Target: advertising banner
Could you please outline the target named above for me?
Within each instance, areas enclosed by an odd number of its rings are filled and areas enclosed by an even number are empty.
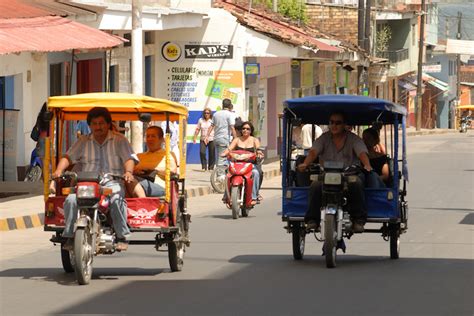
[[[205,107],[209,107],[213,111],[220,110],[224,98],[230,99],[234,106],[234,110],[238,116],[242,116],[245,96],[244,91],[244,66],[242,58],[235,55],[235,45],[231,43],[171,41],[165,41],[160,44],[161,52],[157,67],[159,73],[164,74],[159,79],[158,90],[158,96],[165,96],[175,102],[185,105],[189,109],[188,130],[188,163],[199,163],[198,144],[192,144],[191,140],[197,123]]]

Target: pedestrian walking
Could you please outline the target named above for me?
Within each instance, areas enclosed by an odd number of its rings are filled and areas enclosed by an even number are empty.
[[[217,158],[216,165],[220,166],[224,165],[226,160],[225,157],[221,157],[221,155],[228,147],[230,143],[231,139],[236,137],[236,131],[234,127],[235,123],[235,116],[232,112],[233,106],[230,99],[225,98],[227,99],[223,99],[222,104],[223,110],[216,112],[213,117],[214,129],[214,138],[215,146],[217,150]]]
[[[200,134],[200,159],[203,171],[209,170],[213,170],[215,163],[215,157],[214,132],[214,127],[212,117],[212,112],[210,108],[205,108],[202,113],[202,117],[199,119],[194,135],[193,143],[196,143],[199,132]],[[207,161],[206,154],[206,147],[207,149],[209,159]]]

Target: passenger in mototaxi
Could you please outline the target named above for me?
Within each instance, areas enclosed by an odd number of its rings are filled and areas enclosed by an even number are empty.
[[[360,137],[346,129],[346,118],[344,113],[340,112],[334,112],[330,115],[329,122],[329,131],[325,133],[314,142],[312,147],[303,162],[296,167],[299,172],[304,172],[312,162],[313,162],[319,157],[321,165],[325,161],[336,161],[343,162],[345,167],[362,164],[362,166],[369,176],[374,176],[368,155],[368,151],[366,146]],[[348,201],[350,204],[350,213],[353,224],[353,231],[357,233],[364,231],[364,227],[367,215],[367,209],[365,200],[364,185],[366,181],[366,175],[361,171],[357,176],[352,177],[348,185]],[[322,182],[317,180],[312,182],[309,191],[309,195],[308,208],[306,212],[305,219],[306,225],[308,229],[319,229],[320,223],[320,213],[322,197]]]
[[[164,179],[166,167],[165,151],[162,147],[164,140],[164,133],[161,127],[157,126],[151,126],[147,128],[145,139],[148,150],[146,152],[137,154],[139,162],[135,167],[133,171],[134,177],[131,182],[126,183],[127,189],[130,196],[139,198],[148,197],[159,197],[165,195],[165,186]],[[170,169],[171,173],[177,173],[177,165],[173,155],[171,155],[170,164]]]

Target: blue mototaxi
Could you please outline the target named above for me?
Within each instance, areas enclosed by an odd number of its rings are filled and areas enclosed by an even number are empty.
[[[365,193],[368,217],[365,232],[378,233],[390,244],[390,258],[395,259],[399,258],[400,244],[400,235],[407,230],[407,220],[406,183],[408,179],[406,152],[406,109],[398,105],[385,100],[362,96],[348,95],[318,95],[286,100],[284,104],[282,119],[283,132],[281,154],[282,178],[282,219],[286,224],[285,229],[292,234],[293,253],[294,259],[299,260],[303,258],[306,235],[313,232],[306,229],[304,218],[308,205],[308,197],[310,181],[299,181],[299,175],[296,169],[297,161],[301,161],[303,157],[296,154],[294,134],[295,129],[302,124],[328,125],[330,114],[336,111],[345,113],[347,124],[355,128],[354,132],[361,134],[363,128],[373,125],[381,127],[381,140],[385,142],[386,152],[389,157],[390,181],[385,188],[372,189],[366,188]],[[342,237],[337,246],[345,251],[345,246]],[[325,238],[314,231],[316,239],[321,241]],[[343,237],[350,238],[352,234],[345,231]],[[366,228],[379,226],[369,223],[376,223],[381,224],[380,228]]]

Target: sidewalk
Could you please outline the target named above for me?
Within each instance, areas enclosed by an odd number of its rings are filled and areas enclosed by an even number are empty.
[[[0,182],[0,192],[7,195],[16,194],[5,198],[0,198],[0,231],[5,231],[38,227],[44,225],[44,201],[42,193],[42,183],[8,182]],[[189,198],[211,194],[213,194],[213,190],[210,183],[210,172],[202,172],[200,163],[187,165],[185,185],[187,193]],[[263,164],[264,175],[264,179],[268,179],[280,175],[280,170],[279,161]]]
[[[30,228],[44,225],[44,213],[43,215],[44,202],[42,194],[42,183],[8,182],[0,182],[0,231]],[[211,194],[214,193],[210,184],[210,172],[201,172],[201,166],[197,164],[192,164],[187,166],[186,180],[185,185],[189,198]],[[456,133],[460,133],[456,130],[452,129],[436,129],[430,130],[424,129],[417,131],[411,127],[407,129],[407,136],[417,136],[437,134]],[[279,165],[279,161],[264,164],[264,178],[268,179],[280,175]],[[2,199],[5,194],[9,195],[16,194]]]

